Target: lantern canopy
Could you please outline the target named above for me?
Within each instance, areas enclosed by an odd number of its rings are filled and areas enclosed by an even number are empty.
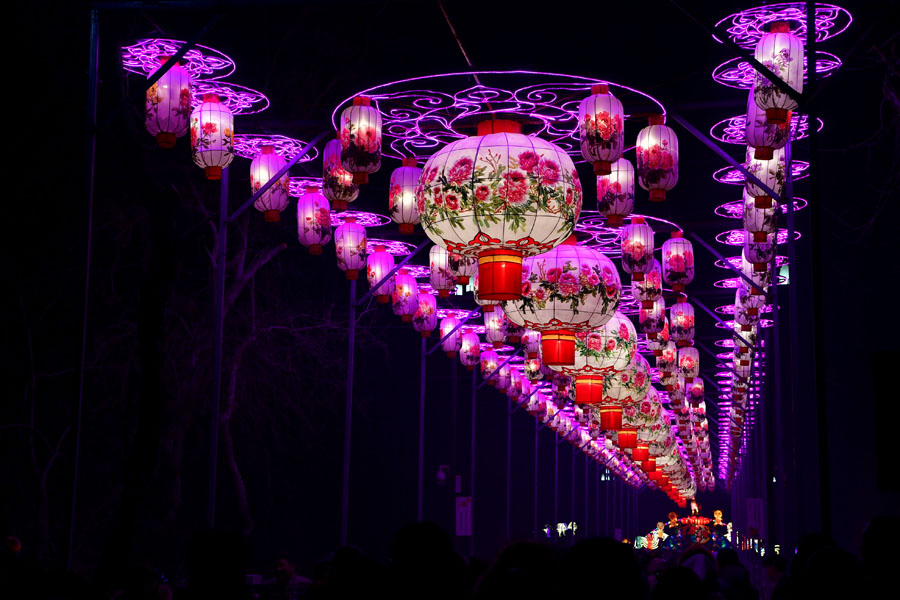
[[[234,118],[228,107],[220,102],[217,94],[205,94],[201,105],[194,110],[191,115],[191,143],[193,160],[196,164],[204,169],[207,180],[220,180],[222,176],[222,169],[228,166],[233,159],[233,148]]]
[[[273,145],[263,145],[260,150],[260,154],[252,160],[250,168],[250,180],[251,194],[255,194],[286,165],[284,158],[276,153]],[[288,207],[290,180],[289,176],[286,172],[279,181],[275,183],[254,201],[254,207],[264,214],[265,222],[278,222],[280,218],[280,213]]]
[[[451,289],[455,288],[456,283],[455,278],[451,272],[449,264],[449,254],[446,249],[438,245],[433,245],[429,252],[430,276],[430,282],[433,288],[438,291],[438,296],[442,298],[449,297]]]
[[[341,160],[341,141],[335,138],[327,143],[323,151],[323,174],[322,193],[332,204],[336,212],[346,210],[348,203],[352,202],[358,197],[359,189],[357,184],[353,183],[353,176],[342,167]]]
[[[372,288],[378,302],[385,304],[389,302],[395,286],[394,277],[387,281],[378,285],[394,268],[394,256],[387,252],[385,245],[376,245],[373,253],[369,254],[367,258],[367,277],[370,287]]]
[[[632,275],[634,280],[639,281],[643,280],[645,274],[651,272],[654,266],[654,234],[652,228],[646,224],[643,217],[636,216],[631,218],[631,224],[624,227],[621,244],[621,250],[622,266],[624,270]]]
[[[630,161],[624,158],[620,158],[612,163],[609,175],[597,175],[597,191],[598,211],[607,217],[607,224],[611,227],[620,227],[624,222],[624,218],[632,213],[634,205],[635,183],[634,169]]]
[[[191,111],[191,74],[183,67],[176,63],[155,83],[146,91],[145,102],[145,125],[148,132],[156,137],[157,145],[165,150],[175,147],[176,138],[184,135],[188,130]],[[170,58],[161,56],[163,65]]]
[[[483,121],[478,127],[478,135],[450,143],[429,158],[422,176],[418,206],[421,222],[428,236],[437,244],[453,252],[479,258],[479,297],[486,300],[514,300],[521,296],[521,266],[523,257],[543,253],[565,240],[573,230],[581,207],[581,188],[574,165],[566,152],[545,140],[520,134],[521,126],[513,121]]]
[[[695,271],[693,247],[690,241],[683,238],[682,231],[674,231],[669,239],[664,242],[662,248],[662,265],[664,281],[672,286],[674,292],[683,292],[685,288],[693,279]]]
[[[395,314],[401,316],[402,322],[412,322],[413,316],[419,308],[418,295],[418,286],[414,277],[406,269],[400,268],[394,278],[394,286],[392,296],[392,307]]]
[[[624,149],[624,113],[622,103],[609,92],[608,84],[602,84],[593,86],[590,96],[581,101],[578,114],[581,151],[585,160],[593,164],[595,175],[608,175],[611,171],[611,164],[622,156]]]
[[[461,339],[462,335],[459,328],[460,323],[459,319],[452,317],[446,317],[441,320],[440,326],[440,330],[442,342],[442,347],[446,354],[450,358],[456,358],[457,353],[460,349],[462,340]]]
[[[461,335],[460,359],[461,363],[465,366],[468,371],[472,371],[480,362],[481,350],[481,343],[478,334],[472,332],[468,332]]]
[[[430,337],[431,332],[437,327],[437,303],[434,295],[426,292],[418,292],[418,308],[412,318],[413,324],[415,329],[420,332],[422,337]]]
[[[298,237],[300,242],[309,249],[309,253],[313,255],[322,255],[322,246],[330,241],[332,236],[330,207],[327,199],[314,187],[307,187],[304,194],[299,197],[297,204],[297,217]]]
[[[765,66],[778,78],[785,82],[799,94],[803,92],[804,60],[802,41],[790,32],[788,23],[783,21],[772,21],[770,28],[770,32],[761,36],[755,49],[754,58]],[[779,124],[788,122],[788,111],[798,108],[797,102],[762,74],[756,73],[753,87],[754,97],[757,106],[765,111],[768,123]],[[810,59],[810,68],[816,69],[814,57]]]
[[[416,192],[423,169],[416,167],[416,158],[403,158],[402,165],[391,173],[389,192],[389,213],[393,221],[398,224],[400,233],[411,234],[414,230],[414,226],[420,222],[416,202]]]
[[[353,184],[363,184],[368,182],[368,174],[376,172],[380,169],[381,163],[382,141],[382,118],[380,112],[371,106],[370,98],[359,96],[354,99],[353,104],[342,111],[340,137],[342,166],[353,175]]]
[[[671,128],[665,125],[665,119],[663,115],[650,115],[649,120],[649,125],[640,131],[637,138],[636,151],[636,164],[638,179],[641,187],[649,191],[651,201],[665,201],[666,191],[674,187],[678,179],[678,163],[679,153],[677,136]]]
[[[365,267],[367,255],[367,240],[365,228],[356,222],[355,218],[351,217],[346,219],[335,231],[335,247],[338,265],[345,273],[347,279],[352,280],[357,279],[359,269]]]

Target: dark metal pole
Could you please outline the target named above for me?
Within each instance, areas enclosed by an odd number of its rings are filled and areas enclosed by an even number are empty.
[[[424,451],[425,435],[424,436],[425,420],[426,371],[426,338],[421,336],[421,351],[419,409],[418,438],[417,507],[417,521],[421,522],[423,518]]]
[[[536,540],[538,539],[539,523],[538,519],[539,515],[539,442],[540,422],[536,417],[534,420],[534,440],[533,463],[533,535]]]
[[[356,288],[357,280],[350,280],[349,314],[348,321],[348,353],[345,410],[344,443],[342,486],[341,514],[340,546],[346,546],[348,538],[349,510],[349,495],[351,468],[352,424],[355,342],[356,314]]]
[[[475,556],[475,522],[474,515],[476,479],[476,440],[477,392],[477,370],[473,370],[472,375],[471,416],[470,477],[470,486],[471,506],[470,510],[471,518],[470,554],[471,558]]]
[[[459,461],[458,456],[458,400],[457,396],[458,374],[458,360],[452,360],[451,365],[450,398],[451,420],[451,455],[450,474],[452,490],[450,509],[453,516],[454,532],[456,532],[456,497],[462,491],[458,484],[460,477]],[[456,542],[456,536],[453,541]]]
[[[511,538],[511,519],[510,515],[511,501],[511,420],[512,412],[508,409],[506,412],[506,468],[505,481],[506,485],[505,496],[505,541],[508,542]]]
[[[604,495],[605,499],[604,506],[604,529],[603,527],[604,536],[611,537],[610,520],[610,482],[607,477],[604,481]],[[606,471],[604,467],[603,477],[606,477]]]
[[[553,524],[554,528],[559,521],[558,506],[559,482],[559,439],[554,439],[554,463],[553,510],[554,520]]]
[[[595,520],[594,530],[596,536],[601,536],[603,532],[603,524],[600,518],[600,490],[601,484],[602,468],[599,462],[595,462]]]
[[[576,503],[575,498],[575,465],[576,449],[574,446],[570,446],[571,453],[570,456],[570,513],[568,517],[568,522],[572,522],[576,521],[575,516],[575,507]]]
[[[585,453],[584,474],[584,527],[585,535],[590,535],[590,530],[591,520],[589,516],[590,511],[589,486],[589,475],[590,471],[589,468],[591,461],[590,457]]]

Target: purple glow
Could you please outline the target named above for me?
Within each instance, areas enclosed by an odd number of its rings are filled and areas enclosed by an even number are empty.
[[[131,46],[122,47],[122,65],[125,70],[132,73],[148,76],[157,70],[161,64],[160,57],[165,56],[174,56],[185,43],[185,41],[165,39],[143,39]],[[197,44],[185,54],[180,63],[191,75],[191,79],[219,79],[231,75],[235,69],[235,62],[223,53],[215,49]]]
[[[475,121],[491,117],[527,119],[531,132],[556,144],[578,160],[582,161],[578,139],[578,105],[596,83],[606,83],[625,106],[644,116],[650,112],[666,114],[662,104],[644,92],[619,84],[582,76],[532,71],[476,71],[421,76],[385,83],[359,92],[337,105],[332,115],[332,123],[338,130],[338,118],[343,108],[357,95],[367,96],[381,113],[383,121],[384,155],[395,158],[412,157],[423,159],[448,143],[472,135]],[[496,85],[472,85],[473,76]]]
[[[720,64],[712,73],[712,78],[718,83],[733,88],[749,90],[753,85],[756,73],[754,68],[746,61],[738,57]],[[841,60],[834,54],[822,51],[817,51],[816,70],[818,79],[826,78],[832,75],[834,71],[842,65]],[[806,79],[806,69],[804,65],[804,82]]]
[[[426,266],[420,265],[407,264],[403,268],[407,270],[408,274],[412,276],[417,279],[426,278],[430,278],[430,268]]]
[[[724,143],[746,145],[745,131],[746,123],[746,115],[741,114],[718,122],[710,129],[710,136]],[[808,137],[808,115],[793,113],[791,121],[791,140],[794,141]],[[821,119],[817,119],[818,123],[818,132],[823,129],[824,123]]]
[[[753,50],[761,37],[768,32],[768,25],[773,21],[785,21],[789,23],[791,32],[805,42],[806,36],[806,7],[804,2],[791,2],[774,4],[751,8],[729,15],[716,23],[715,28],[720,37],[728,37],[740,47]],[[815,14],[816,42],[822,42],[836,36],[846,30],[852,21],[850,13],[844,8],[830,4],[816,3]],[[713,38],[722,43],[720,38],[714,35]]]
[[[743,200],[737,200],[718,206],[714,211],[717,216],[726,218],[743,219]],[[794,197],[794,212],[801,210],[807,206],[808,202],[804,198]],[[787,205],[783,204],[778,204],[781,214],[787,214]]]
[[[253,159],[260,154],[261,147],[265,145],[274,146],[275,152],[283,157],[286,161],[290,161],[305,146],[307,142],[278,135],[248,134],[234,134],[234,154],[247,159]],[[299,162],[305,162],[313,160],[318,157],[318,150],[314,146]],[[318,187],[321,187],[322,179],[317,177]]]
[[[367,250],[369,254],[374,253],[376,246],[381,245],[385,246],[385,250],[390,254],[394,256],[405,256],[410,254],[417,248],[412,244],[404,242],[392,240],[367,238]]]
[[[606,218],[597,211],[585,211],[581,212],[579,220],[575,227],[576,231],[589,233],[594,238],[590,241],[579,242],[580,246],[595,249],[609,256],[617,257],[621,256],[621,237],[623,233],[622,228],[614,228],[608,227]],[[682,231],[681,227],[675,223],[662,218],[644,215],[634,213],[630,217],[643,217],[646,223],[651,226],[655,234],[667,235],[673,231]],[[632,302],[633,298],[626,298],[623,294],[623,303]],[[630,286],[624,286],[623,292],[630,292]],[[655,249],[660,252],[660,247]]]
[[[352,211],[346,211],[338,213],[331,212],[331,223],[332,227],[337,227],[344,223],[349,218],[355,218],[357,223],[367,228],[384,226],[392,222],[389,217],[375,213]]]
[[[441,308],[437,310],[437,317],[441,319],[448,317],[453,317],[461,320],[467,317],[471,318],[476,318],[481,314],[479,310],[471,311],[460,309]]]
[[[480,346],[482,352],[492,350],[498,353],[501,364],[506,359],[506,355],[500,354],[506,352],[511,352],[515,350],[514,346],[505,345],[500,348],[494,348],[493,343],[481,343]]]
[[[484,335],[486,332],[486,326],[482,325],[471,326],[463,325],[461,330],[465,333],[475,333],[479,335]]]
[[[289,177],[289,196],[295,197],[299,197],[305,194],[307,187],[313,187],[320,191],[322,186],[322,177],[304,177]]]
[[[741,256],[727,258],[728,264],[721,260],[716,260],[714,264],[716,267],[724,269],[729,269],[728,263],[732,268],[740,270],[742,267],[742,260]],[[776,258],[776,267],[780,267],[789,263],[789,260],[787,256],[778,255]]]
[[[723,232],[717,235],[715,239],[720,243],[732,246],[744,246],[747,233],[744,229],[735,229],[729,231]],[[776,236],[776,244],[781,245],[786,244],[788,237],[788,231],[785,229],[779,229]],[[800,232],[795,230],[794,237],[795,241],[801,238]]]
[[[721,322],[716,322],[715,325],[717,328],[728,329],[732,330],[741,328],[737,325],[736,325],[735,321],[725,321]],[[774,326],[774,321],[767,319],[759,319],[759,326],[765,328]]]
[[[731,315],[735,314],[735,305],[733,304],[729,304],[717,307],[715,310],[716,313],[724,315]],[[758,310],[760,313],[764,314],[773,312],[775,306],[768,304]]]
[[[726,166],[718,170],[713,173],[713,178],[720,183],[735,185],[744,185],[746,178],[742,172],[730,166]],[[794,181],[800,180],[808,176],[809,162],[798,160],[792,160],[792,176]]]
[[[227,106],[233,115],[245,115],[258,113],[269,107],[269,100],[263,93],[232,83],[215,80],[204,80],[202,81],[193,81],[191,86],[192,102],[192,109],[200,105],[204,94],[218,94],[221,103]]]

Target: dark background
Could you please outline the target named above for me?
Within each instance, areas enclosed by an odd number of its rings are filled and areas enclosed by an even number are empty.
[[[192,38],[216,13],[211,3],[146,3],[100,10],[99,106],[84,409],[73,567],[88,573],[114,558],[177,570],[192,532],[204,527],[209,394],[211,389],[212,237],[204,212],[217,208],[218,191],[191,162],[186,137],[171,151],[158,150],[143,128],[140,102],[115,110],[128,95],[140,99],[141,79],[120,69],[117,48],[144,37]],[[898,201],[896,3],[842,3],[856,19],[846,32],[819,47],[843,58],[845,65],[823,84],[817,107],[826,125],[820,136],[814,197],[805,179],[795,188],[812,206],[796,215],[801,238],[790,277],[798,292],[795,340],[783,318],[783,356],[797,355],[795,372],[782,360],[784,402],[780,445],[770,427],[764,442],[774,460],[746,483],[746,495],[757,495],[773,475],[768,512],[774,523],[774,542],[790,549],[801,532],[821,530],[813,344],[823,344],[833,531],[838,543],[855,552],[867,519],[900,506],[896,460],[890,459],[896,410],[890,368],[897,364],[894,305],[898,284],[894,248]],[[18,3],[9,89],[14,191],[7,199],[4,332],[8,391],[0,413],[2,529],[23,538],[27,550],[50,567],[65,563],[71,502],[87,225],[85,125],[89,35],[87,6]],[[247,228],[248,261],[286,244],[244,287],[226,321],[226,374],[241,347],[231,423],[233,460],[223,451],[219,463],[218,526],[249,532],[255,566],[265,570],[277,554],[292,553],[306,566],[337,546],[339,524],[348,287],[328,245],[320,258],[311,256],[296,242],[290,207],[279,225],[266,225],[254,210],[228,241],[234,251]],[[435,2],[231,3],[200,43],[221,50],[238,63],[230,80],[265,92],[273,105],[262,114],[236,118],[237,132],[268,132],[308,139],[328,127],[334,105],[360,89],[409,76],[467,69],[457,45]],[[476,69],[544,70],[610,79],[648,92],[706,132],[718,120],[744,112],[747,92],[718,86],[709,73],[734,53],[713,40],[670,3],[526,3],[448,1],[445,6]],[[383,307],[373,306],[358,321],[350,541],[383,557],[394,531],[415,516],[419,337]],[[680,181],[664,204],[651,206],[640,191],[636,211],[670,219],[708,239],[741,223],[714,216],[716,205],[739,198],[739,187],[718,185],[709,176],[723,161],[675,124],[681,147]],[[504,542],[505,397],[487,389],[478,394],[476,553],[489,558]],[[425,516],[451,529],[452,486],[437,486],[433,474],[451,459],[451,363],[438,351],[428,361]],[[521,411],[513,416],[512,532],[515,537],[531,537],[532,418]],[[584,457],[575,456],[575,514],[571,516],[570,447],[559,447],[559,520],[584,520]],[[712,265],[714,257],[698,248],[698,269],[690,293],[712,307],[731,302],[734,295],[711,286],[726,273]],[[540,432],[540,523],[553,521],[553,433]],[[468,474],[470,379],[458,368],[459,473]],[[388,159],[354,205],[384,214],[389,172],[398,165]],[[637,533],[647,531],[673,507],[661,493],[641,492]],[[750,3],[683,3],[708,26]],[[821,253],[824,318],[813,321],[811,255]],[[231,174],[232,207],[247,196],[248,162],[236,157]],[[699,496],[705,512],[735,510],[731,498],[722,490]],[[698,311],[698,339],[709,345],[723,335],[710,318]],[[595,207],[591,173],[580,165],[588,209]],[[811,211],[820,211],[820,236],[810,243]],[[242,508],[233,466],[239,467],[247,504]],[[809,160],[807,140],[795,144],[794,157]],[[716,371],[705,355],[705,373]]]

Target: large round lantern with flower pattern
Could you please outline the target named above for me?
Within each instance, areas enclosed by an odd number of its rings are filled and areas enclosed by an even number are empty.
[[[642,187],[650,192],[650,201],[665,201],[666,191],[674,187],[678,179],[678,167],[679,153],[677,136],[671,128],[665,125],[665,116],[658,115],[649,115],[649,124],[638,133],[636,147],[636,164],[639,183]]]
[[[165,149],[174,148],[177,138],[187,133],[191,111],[191,77],[187,69],[176,63],[146,91],[145,102],[145,125],[148,132],[156,137],[157,145]],[[165,64],[171,57],[161,57],[161,64]]]
[[[381,112],[371,106],[371,101],[368,97],[359,96],[353,99],[353,105],[346,108],[342,113],[340,120],[341,126],[340,135],[342,167],[353,175],[353,183],[358,184],[368,183],[368,175],[378,171],[381,165],[382,121]]]
[[[606,175],[610,173],[612,163],[620,158],[624,150],[624,113],[622,103],[610,93],[608,85],[600,84],[592,87],[590,96],[581,101],[578,112],[581,153],[585,160],[593,164],[595,175]]]
[[[203,168],[208,180],[220,180],[222,176],[222,169],[230,165],[234,157],[233,150],[234,116],[225,104],[221,103],[218,95],[210,93],[203,96],[203,102],[191,113],[191,142],[192,154],[195,164]]]
[[[430,337],[431,332],[437,327],[437,304],[436,299],[433,294],[418,291],[418,308],[413,315],[413,324],[415,329],[420,332],[423,338]]]
[[[335,211],[342,211],[347,209],[347,205],[358,197],[359,191],[358,185],[353,182],[353,176],[342,167],[341,160],[341,141],[335,138],[327,143],[323,151],[323,172],[322,193],[332,204]]]
[[[394,278],[384,281],[385,277],[394,269],[394,256],[387,252],[384,245],[378,244],[367,258],[367,279],[369,284],[379,303],[386,304],[390,302],[395,283]]]
[[[367,238],[365,228],[356,222],[355,218],[349,217],[335,230],[335,247],[338,266],[344,271],[347,280],[356,280],[358,276],[358,270],[363,268],[366,264],[367,254]]]
[[[643,217],[637,216],[631,218],[631,224],[624,227],[621,244],[621,252],[622,266],[625,271],[632,274],[633,280],[640,281],[644,279],[644,275],[652,271],[654,267],[654,234],[652,228],[646,224]]]
[[[418,199],[418,208],[423,228],[433,241],[453,252],[479,258],[479,297],[488,300],[513,300],[521,297],[522,257],[546,252],[566,239],[572,232],[581,207],[581,188],[574,165],[566,152],[549,142],[521,134],[521,126],[514,121],[494,120],[478,124],[478,135],[450,143],[430,157],[424,168]]]
[[[322,255],[322,246],[330,241],[332,236],[331,225],[331,214],[328,200],[314,187],[305,187],[305,193],[298,198],[297,205],[297,218],[298,238],[301,243],[308,248],[310,255]]]
[[[575,332],[595,328],[604,324],[616,313],[621,295],[621,282],[612,261],[599,251],[577,246],[572,235],[566,242],[543,254],[526,259],[523,269],[523,279],[521,285],[522,299],[505,302],[503,308],[511,321],[517,324],[542,333],[542,361],[548,366],[573,364],[575,360]]]
[[[785,82],[799,94],[803,92],[804,62],[803,43],[798,36],[790,33],[789,23],[783,21],[773,21],[770,25],[770,32],[760,37],[755,49],[754,58],[765,66],[778,78]],[[789,119],[788,112],[798,107],[797,101],[782,90],[762,74],[756,73],[753,87],[754,97],[757,106],[765,111],[768,123],[777,124],[787,123]],[[814,58],[810,58],[811,68],[815,68]]]
[[[275,152],[274,145],[261,145],[260,153],[252,161],[250,167],[250,180],[251,194],[255,194],[286,165],[284,158]],[[280,179],[255,200],[254,206],[258,211],[263,212],[265,222],[278,222],[280,218],[280,213],[288,207],[289,197],[290,178],[286,172]]]
[[[415,279],[406,269],[400,268],[394,278],[394,285],[392,295],[392,304],[393,312],[400,317],[403,322],[412,322],[413,316],[417,311],[419,307],[418,296],[418,287]]]
[[[624,158],[620,158],[611,164],[610,174],[597,176],[597,191],[598,211],[607,217],[607,224],[611,227],[620,227],[624,222],[624,218],[632,213],[634,206],[635,180],[634,169],[630,161]]]
[[[416,158],[403,158],[402,166],[394,170],[391,175],[389,190],[389,213],[393,221],[399,225],[399,232],[407,234],[413,233],[415,225],[419,223],[419,217],[416,202],[416,190],[423,170],[417,167]]]
[[[673,231],[669,239],[664,242],[662,248],[662,268],[664,281],[672,286],[672,290],[676,292],[683,292],[685,288],[693,279],[695,271],[693,247],[690,241],[683,238],[682,231]]]
[[[480,362],[481,350],[481,343],[478,334],[473,332],[467,332],[462,334],[461,339],[461,344],[459,352],[461,363],[465,366],[468,371],[472,371]]]

